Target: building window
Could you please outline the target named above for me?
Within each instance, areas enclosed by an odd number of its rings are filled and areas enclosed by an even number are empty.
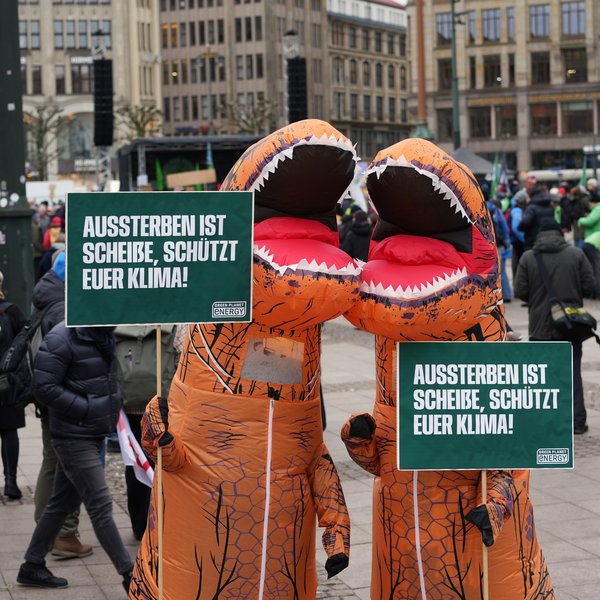
[[[581,101],[577,102],[564,102],[561,107],[562,111],[562,124],[563,134],[588,134],[593,131],[593,103],[589,101]]]
[[[399,39],[399,56],[404,57],[406,56],[406,37],[404,34],[400,34]]]
[[[500,87],[502,83],[501,62],[500,55],[486,55],[483,57],[484,65],[484,87],[488,88],[491,87]]]
[[[477,85],[476,58],[475,56],[469,56],[469,85],[470,89],[476,89]]]
[[[377,96],[376,99],[376,117],[377,121],[383,121],[384,117],[384,109],[383,111],[384,103],[384,98],[381,96]]]
[[[245,41],[252,41],[252,18],[250,17],[246,17],[244,22],[245,36]]]
[[[256,16],[254,20],[255,32],[255,40],[258,41],[262,41],[263,37],[262,24],[262,17],[260,16]]]
[[[252,79],[254,78],[253,67],[253,55],[246,55],[246,79]]]
[[[586,31],[585,22],[585,1],[572,1],[570,2],[563,2],[561,6],[562,18],[562,35],[571,37],[578,36],[584,36]]]
[[[451,59],[438,59],[438,91],[447,91],[451,88],[452,82],[452,63]]]
[[[78,22],[78,47],[83,49],[89,47],[88,39],[87,22],[82,20]]]
[[[400,98],[400,121],[404,123],[408,121],[408,104],[406,99],[402,98],[401,100]]]
[[[355,121],[358,120],[358,95],[356,94],[350,94],[350,116],[351,120]]]
[[[363,119],[368,122],[371,118],[371,97],[368,95],[364,95],[363,98]]]
[[[343,38],[344,40],[343,31],[343,27],[341,23],[333,23],[332,30],[332,44],[340,46],[343,45]]]
[[[189,38],[190,46],[196,46],[196,23],[194,22],[190,22],[188,23],[189,29]]]
[[[482,10],[482,24],[483,42],[496,42],[500,40],[501,20],[500,9],[488,9],[486,10]]]
[[[451,108],[437,109],[437,139],[441,142],[451,141],[453,138],[453,114]]]
[[[198,97],[195,94],[191,98],[191,116],[192,120],[197,121],[199,118]]]
[[[382,32],[378,31],[374,32],[374,44],[375,52],[380,53],[382,52]]]
[[[387,36],[387,51],[388,55],[393,55],[394,53],[394,38],[395,38],[394,34],[389,33]]]
[[[238,80],[242,80],[243,78],[244,71],[243,56],[241,55],[236,55],[236,79]]]
[[[334,92],[334,103],[335,119],[340,120],[345,117],[345,93],[339,92]]]
[[[362,34],[362,49],[368,52],[370,43],[369,42],[369,30],[367,29],[363,29]]]
[[[349,72],[350,84],[355,85],[358,83],[358,74],[357,61],[353,59],[352,58],[349,62]]]
[[[225,39],[224,28],[224,20],[222,19],[218,19],[217,22],[217,42],[220,43],[224,43]]]
[[[66,20],[66,49],[75,49],[75,20]]]
[[[517,114],[516,105],[504,105],[495,107],[497,137],[502,137],[507,138],[517,136]]]
[[[240,18],[235,18],[235,41],[238,42],[242,42],[242,19]]]
[[[390,90],[394,89],[395,85],[395,69],[394,65],[388,65],[388,87]]]
[[[187,45],[187,25],[184,21],[179,24],[179,46],[182,47],[186,47]]]
[[[507,17],[507,35],[508,41],[513,42],[515,39],[515,14],[514,7],[507,7],[506,11]]]
[[[383,87],[383,65],[380,63],[376,63],[375,68],[375,82],[377,87]]]
[[[31,69],[32,77],[32,95],[42,95],[42,69],[40,65],[32,65]]]
[[[107,49],[112,49],[112,25],[110,20],[103,20],[101,23],[101,31],[102,29],[104,43]]]
[[[546,5],[538,5],[530,6],[529,10],[530,28],[530,36],[533,38],[548,38],[550,34],[550,5],[544,4]]]
[[[32,20],[30,23],[30,48],[34,50],[40,49],[40,20]]]
[[[400,68],[400,89],[404,92],[407,88],[407,74],[406,67],[402,66]]]
[[[396,99],[393,97],[389,97],[388,100],[388,120],[393,123],[396,119]]]
[[[549,103],[547,104],[530,104],[531,126],[531,134],[535,136],[540,136],[557,135],[557,107],[556,103]]]
[[[175,97],[171,100],[173,100],[173,118],[174,122],[181,121],[181,104],[180,99],[179,97]]]
[[[54,20],[54,49],[64,49],[63,30],[63,21],[59,20]]]
[[[443,13],[436,13],[436,19],[437,45],[447,45],[451,44],[452,30],[452,16],[450,12]]]
[[[508,56],[509,83],[509,86],[513,86],[516,84],[515,69],[515,54],[511,52]]]
[[[199,45],[203,47],[206,43],[205,34],[205,22],[203,21],[199,21],[198,24],[198,31]]]
[[[55,91],[56,95],[66,95],[65,70],[65,65],[55,65]]]
[[[469,110],[469,117],[471,138],[478,139],[491,137],[491,112],[490,107],[471,107]]]
[[[532,85],[541,85],[550,83],[550,52],[533,52],[531,55],[531,81]]]
[[[214,44],[215,42],[215,21],[211,20],[207,22],[207,41],[209,45]]]
[[[182,59],[181,61],[180,74],[180,83],[183,84],[187,84],[188,82],[188,60],[186,59]]]
[[[333,57],[333,78],[335,83],[342,84],[344,81],[343,73],[344,69],[344,63],[342,58],[338,57]]]
[[[171,82],[173,85],[177,85],[179,83],[180,77],[179,65],[179,61],[173,61],[172,65],[171,76]]]
[[[187,96],[182,98],[183,120],[184,121],[188,121],[189,119],[189,99]]]
[[[73,94],[88,94],[92,92],[91,79],[91,69],[89,64],[71,64],[71,85]]]
[[[587,56],[585,48],[576,48],[572,49],[563,49],[563,60],[565,80],[566,83],[572,83],[585,82],[588,80],[587,73]]]
[[[19,29],[19,49],[24,50],[28,48],[28,38],[27,34],[28,22],[26,21],[20,20],[18,25]]]
[[[263,56],[262,54],[257,54],[256,57],[256,79],[260,79],[264,77]]]
[[[363,61],[363,85],[366,86],[370,86],[370,66],[369,62],[365,61],[364,63]]]
[[[171,118],[170,103],[170,97],[169,99],[168,97],[163,99],[163,113],[165,122],[170,122]]]
[[[476,12],[471,10],[468,14],[468,39],[470,44],[476,43]]]
[[[164,48],[168,48],[169,29],[169,25],[167,24],[162,24],[161,29],[161,47]]]

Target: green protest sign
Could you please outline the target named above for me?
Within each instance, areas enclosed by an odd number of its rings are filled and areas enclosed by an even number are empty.
[[[458,470],[560,468],[573,467],[572,394],[571,344],[563,342],[485,342],[412,342],[398,344],[398,396],[397,405],[398,465],[400,470]]]
[[[68,195],[66,206],[67,259],[66,282],[66,322],[68,326],[172,323],[182,322],[249,322],[251,318],[252,239],[253,231],[253,195],[249,192],[128,192],[124,193],[80,193]]]

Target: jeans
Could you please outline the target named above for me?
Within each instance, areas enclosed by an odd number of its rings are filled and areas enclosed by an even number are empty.
[[[42,419],[41,424],[43,448],[42,455],[43,456],[36,484],[34,496],[35,507],[34,518],[37,524],[41,516],[48,501],[52,494],[54,480],[58,462],[56,454],[52,445],[48,422],[47,419]],[[72,537],[79,537],[78,527],[80,507],[78,507],[66,517],[64,524],[58,535],[59,538]]]
[[[133,562],[123,543],[112,515],[112,498],[108,489],[101,460],[102,439],[90,438],[73,438],[65,439],[53,438],[52,443],[58,459],[53,492],[38,522],[25,555],[26,560],[35,564],[45,565],[45,558],[69,513],[76,509],[82,500],[88,513],[98,540],[110,558],[119,574],[124,575],[132,570]]]

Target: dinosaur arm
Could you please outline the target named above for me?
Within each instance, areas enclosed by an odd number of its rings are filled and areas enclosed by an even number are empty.
[[[147,454],[156,464],[159,447],[162,451],[162,463],[164,471],[177,472],[184,468],[188,461],[184,445],[168,430],[168,407],[166,399],[155,396],[148,404],[142,419],[142,447]]]
[[[341,433],[341,437],[351,458],[362,468],[376,476],[380,475],[380,461],[375,436],[376,425],[372,416],[367,413],[352,415],[343,427]]]
[[[487,492],[485,504],[480,504],[465,517],[479,528],[482,534],[484,544],[491,547],[501,532],[505,520],[511,516],[515,500],[513,492],[514,487],[512,475],[509,471],[487,471]],[[481,478],[478,493],[481,499]]]
[[[326,528],[322,537],[323,546],[327,554],[328,558],[325,566],[330,578],[348,566],[350,546],[350,521],[338,473],[326,445],[322,444],[317,457],[311,466],[309,473],[309,480],[317,512],[319,526]]]

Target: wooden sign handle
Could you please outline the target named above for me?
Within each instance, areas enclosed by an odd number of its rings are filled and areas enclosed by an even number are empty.
[[[488,549],[486,545],[482,543],[483,551],[483,560],[482,564],[483,570],[483,600],[489,600],[489,578],[488,555]],[[487,499],[487,470],[482,470],[481,474],[482,480],[482,502],[485,506]]]
[[[156,476],[157,474],[157,492],[158,496],[157,500],[158,520],[158,599],[163,600],[164,585],[163,584],[163,499],[162,476],[162,448],[158,445]],[[157,324],[156,329],[156,393],[159,398],[162,392],[162,333],[161,326]]]

